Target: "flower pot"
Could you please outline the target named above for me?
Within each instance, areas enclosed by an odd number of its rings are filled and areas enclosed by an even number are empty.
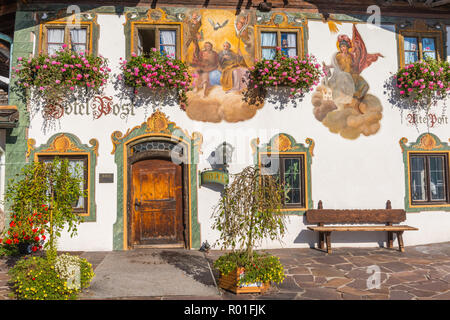
[[[221,274],[219,278],[219,287],[226,290],[230,291],[236,294],[245,293],[263,293],[268,290],[270,286],[270,282],[262,283],[253,283],[238,285],[239,279],[243,277],[245,271],[244,268],[237,268],[226,275]]]
[[[22,254],[31,254],[32,250],[32,244],[28,243],[19,243],[18,245],[19,253]]]

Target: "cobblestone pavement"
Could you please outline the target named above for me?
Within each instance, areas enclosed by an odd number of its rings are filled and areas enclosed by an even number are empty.
[[[271,289],[263,295],[255,294],[245,294],[237,295],[221,290],[222,296],[207,296],[203,297],[193,296],[141,297],[128,296],[120,299],[150,299],[155,300],[178,299],[188,300],[219,299],[227,300],[254,299],[260,299],[357,300],[388,299],[397,300],[416,300],[421,299],[450,300],[450,242],[412,247],[407,247],[405,253],[383,248],[335,248],[330,255],[316,249],[280,249],[267,251],[279,257],[285,268],[287,277],[281,285],[273,285]],[[0,299],[8,298],[7,275],[8,266],[5,259],[0,258]],[[374,274],[368,272],[368,267],[376,265],[380,271],[380,288],[369,289],[367,285],[367,279]],[[100,263],[106,254],[98,252],[86,252],[81,255],[85,257],[96,267]],[[205,255],[211,264],[224,252],[218,251],[211,251]],[[217,282],[217,272],[213,272]]]

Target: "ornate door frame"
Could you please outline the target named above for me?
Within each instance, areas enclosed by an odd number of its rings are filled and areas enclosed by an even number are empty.
[[[198,221],[198,180],[197,167],[200,150],[203,139],[201,133],[195,132],[191,136],[173,122],[170,122],[165,114],[157,110],[144,122],[140,125],[128,130],[124,135],[119,131],[113,132],[111,136],[113,147],[111,154],[114,154],[117,167],[117,216],[116,221],[113,226],[113,250],[128,250],[128,208],[129,204],[128,193],[129,159],[130,147],[138,143],[146,140],[151,141],[169,141],[179,144],[186,152],[186,157],[187,163],[183,164],[185,169],[183,174],[186,185],[186,195],[184,205],[187,210],[188,233],[187,246],[188,249],[200,247],[200,225]]]

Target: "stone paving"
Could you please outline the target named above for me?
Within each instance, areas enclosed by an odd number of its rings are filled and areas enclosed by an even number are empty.
[[[441,300],[450,300],[450,242],[419,246],[407,247],[404,253],[384,248],[335,248],[330,255],[315,249],[280,249],[267,251],[278,256],[285,267],[287,277],[281,285],[274,285],[266,294],[245,294],[237,295],[221,290],[222,296],[180,296],[138,297],[131,295],[119,299],[150,299],[154,300],[179,299],[187,300],[220,299],[224,300],[259,299],[356,300],[420,300],[424,299]],[[8,278],[6,273],[12,262],[0,257],[0,300],[8,298],[9,291],[7,285]],[[367,285],[368,278],[373,275],[373,271],[368,274],[368,267],[378,266],[380,273],[380,284],[378,288],[369,289]],[[82,256],[86,257],[96,268],[108,253],[99,252],[83,252]],[[210,264],[221,255],[222,251],[211,251],[205,255]],[[218,273],[213,272],[217,282]]]
[[[314,249],[293,249],[267,250],[272,254],[277,255],[284,266],[287,277],[281,285],[273,286],[270,291],[263,295],[236,295],[225,292],[222,299],[293,299],[326,300],[417,300],[425,299],[442,300],[450,300],[450,242],[423,246],[408,247],[404,253],[383,248],[335,248],[330,255]],[[367,283],[373,272],[368,273],[368,267],[376,265],[380,271],[380,283],[379,288],[369,289]],[[211,260],[219,256],[219,252],[210,252]],[[374,283],[369,280],[369,285]]]

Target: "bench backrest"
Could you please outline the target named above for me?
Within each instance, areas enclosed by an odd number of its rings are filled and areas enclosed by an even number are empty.
[[[306,212],[306,219],[308,223],[323,223],[334,224],[345,223],[349,224],[354,223],[399,223],[406,220],[406,212],[402,209],[392,209],[358,210],[344,210],[322,209],[311,209]]]

